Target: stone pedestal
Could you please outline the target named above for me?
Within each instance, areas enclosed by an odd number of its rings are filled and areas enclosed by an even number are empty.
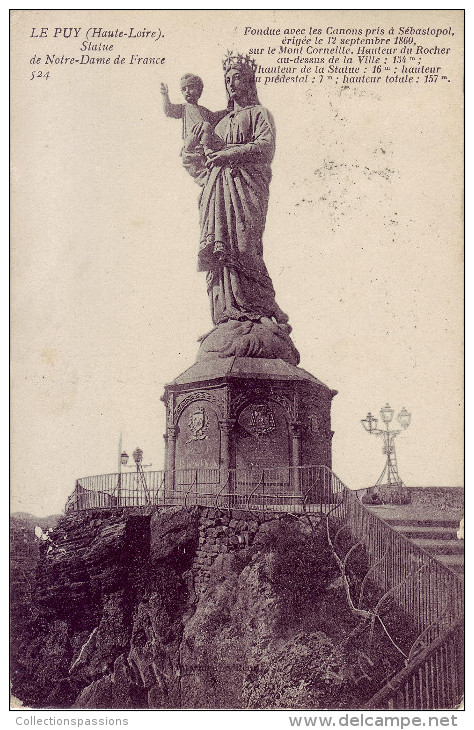
[[[257,357],[230,357],[198,362],[166,386],[163,399],[166,406],[166,471],[199,469],[202,475],[207,469],[210,483],[224,479],[228,470],[298,469],[298,467],[321,465],[331,468],[331,442],[332,436],[330,412],[331,400],[336,393],[307,372],[280,359],[269,359]]]

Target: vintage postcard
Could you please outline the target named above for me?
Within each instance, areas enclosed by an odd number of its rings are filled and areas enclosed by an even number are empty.
[[[12,688],[14,708],[103,709],[454,710],[463,700],[463,151],[464,11],[444,10],[11,10],[12,574]]]

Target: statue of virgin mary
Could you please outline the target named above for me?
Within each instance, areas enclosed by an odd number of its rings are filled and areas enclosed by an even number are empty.
[[[199,202],[201,232],[198,257],[198,270],[207,272],[207,285],[213,323],[219,331],[219,336],[214,335],[211,343],[203,341],[206,352],[219,342],[219,347],[212,351],[219,356],[234,354],[264,357],[280,357],[289,350],[292,354],[283,358],[295,364],[299,358],[289,335],[288,317],[276,303],[274,288],[263,258],[263,236],[268,206],[271,165],[275,150],[275,126],[271,113],[259,103],[255,79],[255,62],[247,57],[230,53],[224,61],[225,83],[228,100],[227,112],[214,128],[208,123],[197,124],[193,131],[196,144],[187,144],[189,151],[183,153],[183,164],[202,187]],[[246,340],[237,343],[242,335]]]

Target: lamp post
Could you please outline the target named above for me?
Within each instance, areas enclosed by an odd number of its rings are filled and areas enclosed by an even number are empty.
[[[119,447],[118,470],[117,496],[117,505],[119,506],[121,505],[122,497],[121,493],[122,491],[122,466],[126,466],[128,461],[128,454],[124,451],[122,451],[122,439],[120,435]]]
[[[139,487],[141,486],[145,495],[146,504],[150,504],[150,498],[149,491],[145,476],[144,469],[145,468],[152,466],[152,464],[143,465],[143,451],[137,446],[132,455],[133,456],[134,464],[128,464],[129,456],[126,451],[121,451],[121,438],[120,441],[119,470],[118,477],[117,498],[117,502],[120,507],[122,499],[122,467],[132,468],[135,464],[136,472],[137,496],[137,505],[139,502]]]
[[[403,497],[402,491],[405,485],[399,475],[396,456],[395,443],[395,437],[403,430],[407,429],[410,424],[411,416],[404,407],[398,414],[397,419],[402,429],[390,429],[389,425],[392,421],[394,415],[394,411],[388,403],[380,410],[380,417],[385,425],[385,429],[377,429],[378,421],[369,411],[365,419],[360,420],[366,432],[382,437],[383,441],[383,452],[386,456],[386,461],[382,472],[374,487],[375,493],[383,487],[387,487],[389,492],[391,503],[401,503],[407,501]]]

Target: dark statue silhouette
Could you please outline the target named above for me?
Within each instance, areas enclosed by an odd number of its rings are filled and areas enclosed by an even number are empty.
[[[202,109],[201,120],[185,131],[182,155],[184,167],[202,188],[199,198],[200,230],[198,269],[207,272],[207,286],[214,329],[202,337],[198,360],[233,356],[280,358],[294,365],[298,364],[299,356],[289,336],[291,330],[287,316],[277,304],[273,285],[263,259],[263,236],[268,208],[271,167],[275,149],[275,126],[271,113],[259,103],[255,79],[255,62],[249,58],[229,52],[224,62],[225,82],[228,104],[224,112],[212,113],[197,104],[198,95],[188,95],[195,107],[194,116]],[[183,120],[192,116],[186,110],[189,100],[180,110]],[[182,79],[188,79],[193,76],[188,74]]]

